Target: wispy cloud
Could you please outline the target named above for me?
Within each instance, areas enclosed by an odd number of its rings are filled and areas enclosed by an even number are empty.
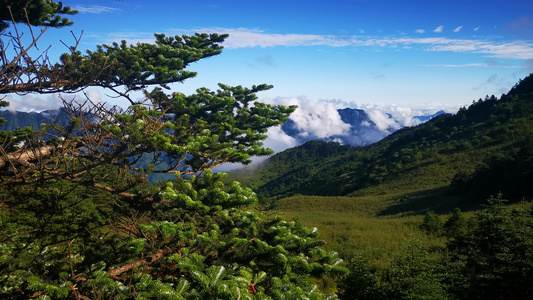
[[[441,67],[456,68],[473,67],[494,68],[523,68],[522,66],[518,66],[500,65],[493,65],[489,63],[471,63],[467,64],[441,64],[427,65],[423,65],[421,66],[428,67]]]
[[[463,27],[464,26],[458,26],[454,31],[455,33],[460,32]]]
[[[219,28],[206,28],[204,29],[198,29],[197,32],[218,33],[226,33],[230,35],[224,44],[226,48],[237,48],[260,47],[287,46],[323,45],[338,46],[344,46],[348,44],[347,42],[330,36],[318,35],[290,34],[284,34],[266,33],[260,30],[240,28],[235,29]]]
[[[482,53],[494,57],[517,59],[529,59],[533,58],[533,43],[524,41],[519,41],[495,43],[491,42],[474,40],[461,40],[447,39],[438,44],[434,44],[430,50],[437,51],[465,52]]]
[[[185,34],[192,35],[196,32],[215,33],[228,33],[229,36],[223,45],[228,49],[259,47],[270,47],[283,46],[287,47],[310,46],[343,47],[367,47],[396,49],[400,48],[412,48],[416,47],[426,51],[478,53],[485,54],[489,57],[513,59],[533,59],[533,41],[513,41],[507,42],[476,39],[453,39],[442,37],[387,37],[353,36],[320,35],[304,34],[286,34],[268,33],[257,29],[235,28],[231,29],[225,28],[199,28],[197,29],[172,29],[166,30],[168,35]],[[129,43],[144,42],[152,43],[154,39],[151,33],[140,33],[115,33],[108,35],[106,42],[119,41],[125,38]]]
[[[76,5],[78,6],[74,6],[71,8],[78,11],[81,13],[91,13],[95,14],[106,13],[114,11],[117,11],[118,9],[110,7],[103,6],[97,5]]]
[[[425,33],[425,30],[423,29],[419,29],[415,30],[415,33],[421,33],[419,34]]]
[[[479,26],[475,28],[474,27],[473,31],[477,31],[481,28]]]
[[[442,33],[443,31],[443,26],[441,25],[439,26],[435,29],[432,31],[438,33]]]

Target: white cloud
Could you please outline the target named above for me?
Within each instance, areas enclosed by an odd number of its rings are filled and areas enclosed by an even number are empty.
[[[36,95],[28,94],[23,96],[9,95],[5,100],[9,102],[9,106],[6,108],[10,111],[33,112],[40,112],[46,110],[57,109],[62,106],[62,101],[57,94],[52,94],[45,97],[40,96]]]
[[[318,102],[311,101],[304,97],[297,98],[277,98],[272,101],[275,103],[286,105],[296,105],[299,107],[290,115],[290,119],[295,123],[297,129],[305,134],[322,139],[337,135],[343,135],[348,133],[351,126],[343,122],[336,108],[332,103]]]
[[[418,116],[424,116],[431,115],[441,109],[440,105],[437,106],[425,104],[429,106],[422,109],[418,109],[409,107],[405,107],[393,105],[382,106],[372,105],[361,105],[360,108],[366,111],[370,119],[376,124],[376,126],[379,130],[390,133],[390,130],[397,130],[403,127],[410,126],[414,126],[419,124],[420,120],[413,117]]]
[[[458,26],[454,31],[455,33],[460,32],[463,26]]]
[[[415,33],[421,33],[419,34],[425,33],[425,30],[423,29],[419,29],[415,30]]]
[[[516,66],[500,65],[496,65],[492,64],[485,62],[487,63],[479,63],[459,64],[441,64],[427,65],[423,65],[421,66],[428,67],[444,67],[455,68],[470,67],[474,67],[495,68],[522,68],[522,66]]]
[[[330,103],[335,106],[335,108],[339,109],[346,108],[356,108],[357,106],[357,105],[354,101],[350,101],[350,102],[339,99],[321,99],[320,102],[325,103]]]
[[[260,47],[287,46],[315,45],[332,44],[337,44],[338,42],[327,36],[319,35],[289,34],[281,34],[265,33],[259,30],[253,30],[241,28],[236,29],[214,28],[210,28],[208,29],[201,29],[197,32],[213,32],[226,33],[230,35],[223,45],[227,48],[237,48]]]
[[[219,28],[201,28],[193,30],[173,29],[166,33],[170,35],[185,34],[192,35],[196,32],[215,33],[226,33],[231,34],[223,44],[225,48],[273,47],[280,46],[290,47],[297,46],[356,47],[411,48],[418,46],[427,51],[456,52],[482,53],[494,57],[514,59],[533,59],[533,41],[514,41],[506,42],[477,39],[453,39],[441,37],[430,38],[392,37],[379,38],[366,36],[346,36],[324,35],[292,34],[277,34],[269,33],[256,29],[239,28],[235,29]],[[142,42],[152,43],[154,39],[150,33],[112,33],[107,37],[108,42],[126,39],[129,43]],[[442,31],[443,26],[439,26],[435,31]]]
[[[349,37],[344,37],[309,35],[277,35],[265,34],[265,41],[261,41],[262,33],[256,32],[250,35],[254,37],[243,41],[236,41],[240,38],[244,38],[247,34],[240,36],[234,36],[230,43],[229,47],[236,47],[245,45],[250,46],[254,45],[264,47],[268,45],[274,46],[279,45],[288,46],[292,45],[297,46],[306,46],[321,45],[335,47],[345,46],[362,47],[368,46],[373,47],[386,47],[395,48],[399,46],[407,47],[416,46],[427,46],[426,50],[431,51],[442,51],[483,53],[495,57],[515,59],[533,59],[533,43],[529,41],[495,42],[482,40],[464,39],[434,38],[411,38],[407,37],[395,38]],[[281,40],[276,40],[282,36]]]
[[[430,50],[437,51],[466,52],[482,53],[490,55],[494,57],[517,59],[529,59],[533,58],[533,43],[518,41],[513,42],[493,43],[484,41],[468,40],[447,40],[442,43],[434,45]]]
[[[281,126],[276,126],[268,129],[267,134],[268,138],[263,142],[264,146],[271,149],[275,152],[280,152],[288,148],[294,147],[298,145],[297,140],[289,135],[285,134],[281,128]]]
[[[374,111],[379,111],[384,114],[389,115],[394,119],[402,126],[412,126],[417,124],[417,120],[412,118],[416,116],[426,116],[434,114],[438,111],[442,110],[448,113],[456,113],[460,107],[464,106],[466,104],[457,104],[428,102],[430,103],[424,103],[414,104],[407,106],[387,105],[365,104],[361,104],[354,107],[364,110],[365,112]]]
[[[353,127],[341,121],[337,109],[346,108],[348,103],[336,99],[328,100],[312,101],[303,96],[296,98],[286,98],[280,97],[273,99],[265,99],[261,102],[273,104],[298,105],[299,109],[289,117],[295,124],[297,132],[291,133],[292,137],[285,133],[280,126],[269,128],[264,145],[272,149],[276,152],[280,152],[288,148],[296,146],[310,140],[319,140],[336,141],[351,145],[367,145],[380,140],[394,131],[406,126],[413,126],[419,124],[420,120],[414,116],[428,116],[434,114],[438,111],[443,110],[449,113],[456,113],[458,109],[464,105],[451,104],[429,103],[420,104],[419,107],[404,107],[392,105],[383,106],[372,104],[361,104],[349,103],[348,108],[361,109],[366,112],[371,122],[363,120],[360,127]],[[338,131],[337,126],[343,129]]]
[[[90,13],[97,14],[110,12],[115,11],[119,10],[118,9],[110,7],[103,6],[97,5],[79,5],[72,7],[73,10],[77,10],[81,13]]]
[[[98,90],[92,89],[91,89],[86,92],[86,94],[87,98],[93,103],[100,103],[102,99],[102,95],[101,94]]]
[[[402,127],[391,117],[386,114],[382,111],[377,109],[373,109],[375,110],[371,110],[367,111],[368,117],[375,123],[377,128],[382,131],[387,131],[390,129],[388,128],[398,129]]]
[[[413,116],[415,116],[415,110],[414,112],[411,108],[405,107],[394,107],[395,112],[392,114],[393,116],[401,126],[405,127],[406,126],[411,126],[419,124],[420,121],[416,119],[413,119]]]
[[[475,28],[474,27],[473,31],[477,31],[481,28],[479,26]]]
[[[437,33],[442,33],[443,31],[443,26],[441,25],[439,26],[435,29],[433,31]]]
[[[326,139],[333,136],[348,134],[351,126],[342,122],[341,118],[336,108],[332,103],[326,102],[316,102],[309,100],[306,97],[302,96],[297,98],[293,97],[280,97],[273,99],[263,99],[262,102],[273,104],[279,104],[287,106],[292,105],[296,105],[299,107],[289,117],[299,132],[298,136],[292,137],[288,135],[278,126],[269,128],[267,134],[268,138],[264,142],[264,146],[272,149],[277,153],[289,148],[294,147],[308,140]]]

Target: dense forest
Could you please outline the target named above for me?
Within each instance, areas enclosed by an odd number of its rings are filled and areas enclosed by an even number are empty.
[[[33,120],[36,126],[21,127],[8,111],[0,121],[0,240],[0,299],[467,299],[533,299],[533,213],[532,196],[533,138],[533,74],[518,82],[506,95],[481,98],[454,114],[442,114],[418,126],[401,129],[375,144],[359,147],[313,141],[271,156],[263,165],[227,174],[214,172],[210,169],[228,162],[250,163],[250,157],[273,154],[262,143],[269,127],[282,125],[296,108],[257,102],[257,94],[272,87],[264,84],[247,87],[222,85],[215,91],[200,87],[192,96],[168,90],[168,84],[183,81],[197,74],[186,69],[189,64],[221,53],[227,35],[200,34],[169,37],[157,33],[155,43],[100,45],[83,53],[73,46],[55,62],[29,55],[40,35],[23,40],[17,30],[7,31],[20,25],[31,28],[68,26],[76,12],[58,2],[38,1],[8,1],[0,16],[2,62],[0,94],[25,93],[78,93],[91,86],[100,87],[131,104],[125,108],[93,102],[85,92],[83,102],[64,101],[59,117]],[[151,184],[149,176],[172,174],[174,179]],[[139,101],[133,94],[140,91],[145,97]],[[0,100],[0,107],[10,103]]]

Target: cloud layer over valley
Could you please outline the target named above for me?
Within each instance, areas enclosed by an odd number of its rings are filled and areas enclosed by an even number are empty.
[[[268,131],[268,138],[264,144],[277,152],[299,145],[311,140],[319,140],[335,142],[348,145],[359,146],[370,144],[378,141],[395,131],[404,127],[417,125],[429,119],[435,115],[447,112],[454,113],[459,109],[450,107],[444,110],[440,108],[414,109],[406,107],[392,106],[383,107],[372,105],[356,105],[352,102],[350,107],[343,107],[343,101],[310,101],[304,96],[296,98],[277,98],[263,101],[271,104],[294,105],[299,106],[290,117],[289,121]]]

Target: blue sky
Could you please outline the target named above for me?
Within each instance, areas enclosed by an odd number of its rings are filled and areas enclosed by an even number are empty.
[[[65,50],[58,40],[73,44],[69,30],[78,35],[84,31],[79,50],[94,49],[96,45],[125,39],[132,43],[153,41],[153,32],[171,35],[199,32],[229,33],[223,54],[191,65],[190,69],[199,72],[198,77],[172,87],[187,94],[202,86],[215,89],[218,82],[234,85],[272,84],[275,88],[258,96],[262,99],[270,99],[297,97],[312,101],[325,101],[355,107],[374,105],[387,105],[418,108],[443,106],[456,107],[469,104],[473,100],[492,94],[499,95],[509,90],[518,80],[533,72],[533,5],[530,0],[476,0],[354,1],[339,0],[319,1],[227,1],[223,0],[167,1],[124,0],[118,1],[74,1],[64,0],[63,4],[79,10],[80,14],[70,17],[76,23],[68,29],[49,29],[41,42],[54,44],[49,53],[52,59]]]

